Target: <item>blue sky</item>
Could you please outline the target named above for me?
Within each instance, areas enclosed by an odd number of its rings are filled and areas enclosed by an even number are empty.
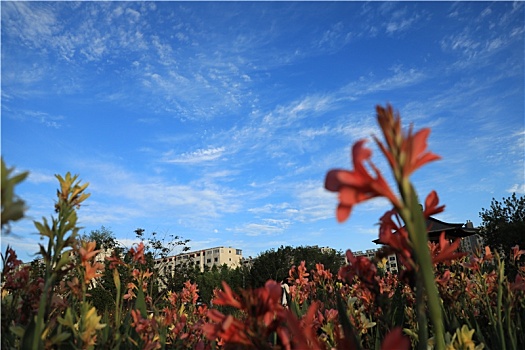
[[[335,219],[336,195],[323,190],[324,175],[330,168],[350,168],[350,146],[358,140],[379,133],[374,114],[375,105],[390,102],[414,128],[432,127],[428,148],[444,158],[421,169],[412,178],[422,198],[435,188],[447,210],[436,218],[454,223],[470,221],[480,225],[479,211],[490,206],[491,200],[525,192],[524,63],[524,2],[227,2],[219,3],[197,2],[1,2],[2,155],[9,166],[32,172],[18,191],[29,205],[28,218],[13,226],[13,234],[2,237],[2,251],[7,244],[14,246],[23,260],[30,260],[40,240],[31,222],[52,215],[57,183],[53,175],[71,172],[90,184],[91,196],[78,213],[83,233],[106,226],[128,247],[134,242],[134,230],[139,227],[162,236],[173,234],[189,239],[191,250],[223,245],[242,249],[245,257],[282,245],[315,245],[356,250],[374,248],[378,219],[389,206],[382,198],[357,207],[348,222],[339,225]],[[385,173],[388,169],[371,141],[375,161]]]

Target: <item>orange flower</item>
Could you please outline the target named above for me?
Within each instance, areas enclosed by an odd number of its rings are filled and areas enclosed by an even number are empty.
[[[90,260],[100,252],[100,250],[94,250],[96,246],[96,242],[95,241],[89,242],[82,241],[82,245],[79,250],[79,253],[81,257],[81,261],[84,262]]]
[[[251,345],[251,342],[245,332],[245,325],[231,315],[226,316],[217,310],[211,309],[207,311],[209,319],[215,323],[207,323],[202,326],[202,331],[207,338],[211,340],[221,339],[225,342],[238,343],[238,344]]]
[[[212,302],[216,305],[225,305],[234,307],[241,310],[242,306],[239,300],[239,296],[233,292],[229,286],[226,282],[222,281],[222,284],[224,291],[217,290],[217,295]]]
[[[411,127],[407,135],[402,134],[400,122],[400,117],[398,112],[394,113],[393,109],[391,105],[387,105],[387,107],[376,106],[377,118],[386,141],[387,147],[376,138],[375,139],[378,145],[388,160],[394,172],[398,172],[402,178],[407,178],[416,170],[425,164],[432,161],[440,159],[440,157],[430,152],[426,152],[427,146],[427,139],[430,133],[430,129],[426,128],[422,129],[414,135]]]
[[[96,272],[99,271],[104,270],[104,265],[100,263],[96,262],[92,264],[86,261],[82,263],[85,269],[84,282],[85,284],[89,284],[92,279],[95,278],[102,276],[102,274]]]
[[[372,153],[370,149],[364,147],[366,140],[359,140],[353,147],[352,151],[354,170],[352,171],[337,169],[328,171],[325,180],[325,188],[330,191],[339,192],[339,202],[336,215],[338,221],[343,222],[349,217],[353,206],[357,204],[378,196],[383,196],[387,198],[399,208],[399,201],[390,188],[380,172],[374,164],[369,160]],[[366,160],[375,172],[375,178],[369,173],[364,164]]]
[[[129,251],[132,255],[132,257],[133,261],[138,262],[142,264],[146,264],[145,256],[144,255],[144,251],[145,247],[143,242],[140,242],[137,246],[137,248],[136,249],[132,247]]]
[[[181,294],[181,298],[182,302],[186,303],[188,302],[194,304],[197,302],[199,296],[198,293],[197,283],[192,284],[189,280],[184,283],[184,286]]]

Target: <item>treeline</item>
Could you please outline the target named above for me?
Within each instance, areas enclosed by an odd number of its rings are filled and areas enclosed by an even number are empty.
[[[243,289],[253,289],[261,287],[270,279],[281,282],[287,282],[289,277],[289,271],[292,266],[298,266],[304,260],[308,271],[316,268],[316,264],[323,264],[324,268],[335,274],[344,263],[344,257],[343,252],[331,249],[323,250],[316,246],[282,246],[276,249],[271,249],[261,253],[246,265],[230,268],[226,265],[209,267],[205,266],[202,272],[200,268],[186,264],[178,264],[171,274],[164,274],[155,267],[155,260],[173,255],[177,252],[190,250],[189,240],[185,240],[178,236],[161,236],[154,232],[147,234],[144,229],[135,229],[135,234],[145,245],[144,255],[147,266],[154,275],[152,290],[152,297],[159,300],[169,292],[180,292],[183,288],[184,282],[189,281],[196,283],[199,289],[200,302],[210,305],[215,289],[221,288],[223,280],[235,291]],[[113,259],[106,259],[103,274],[98,283],[92,285],[89,291],[89,299],[99,311],[110,310],[114,307],[116,289],[112,271],[109,267]],[[131,256],[124,247],[120,246],[115,236],[111,230],[103,226],[101,228],[82,235],[81,240],[88,241],[95,241],[97,250],[104,250],[110,254],[121,256],[126,263],[131,262]],[[133,272],[117,266],[120,275],[123,291],[133,279]],[[43,273],[41,264],[36,259],[32,264],[32,269],[34,276]]]

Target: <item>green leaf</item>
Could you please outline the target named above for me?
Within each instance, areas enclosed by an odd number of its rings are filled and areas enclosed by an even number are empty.
[[[139,310],[140,311],[143,318],[146,318],[147,316],[147,310],[146,306],[145,297],[144,293],[141,287],[139,286],[137,293],[137,297],[135,303],[135,308]]]
[[[340,295],[337,293],[337,305],[338,311],[339,321],[343,330],[344,335],[344,339],[342,340],[344,343],[342,348],[351,350],[356,349],[362,349],[359,341],[356,336],[355,330],[348,317],[347,313],[347,309],[342,300]]]

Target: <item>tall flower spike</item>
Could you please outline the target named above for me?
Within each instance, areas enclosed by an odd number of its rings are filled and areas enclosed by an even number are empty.
[[[425,164],[435,160],[441,159],[441,157],[433,153],[427,151],[427,139],[430,133],[430,128],[423,128],[414,135],[411,127],[406,135],[402,135],[399,113],[395,112],[390,104],[385,108],[380,106],[376,106],[377,118],[383,132],[386,141],[386,145],[374,137],[377,144],[388,160],[395,174],[397,180],[406,179],[416,170]]]

